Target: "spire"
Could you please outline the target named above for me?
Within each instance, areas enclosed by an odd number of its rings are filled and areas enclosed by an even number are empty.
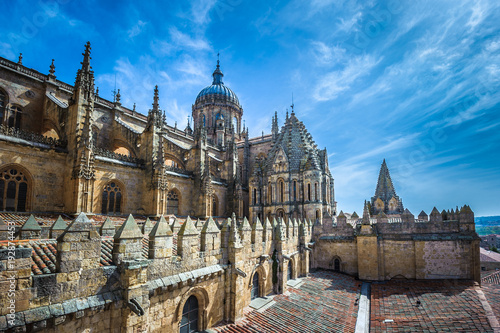
[[[295,115],[294,110],[294,106],[293,95],[293,91],[292,93],[292,98],[291,111],[291,115],[293,116]]]
[[[383,201],[387,201],[396,196],[395,190],[393,185],[387,165],[385,159],[384,159],[380,169],[375,196],[382,199]]]
[[[52,60],[49,71],[50,75],[55,77],[54,72],[55,74],[55,70],[54,59],[52,59]]]
[[[364,206],[362,222],[365,225],[369,225],[370,223],[370,217],[368,205],[367,201],[365,201]]]
[[[277,138],[278,134],[278,120],[277,111],[275,111],[275,115],[272,119],[272,136],[274,142]]]
[[[90,42],[87,42],[85,46],[85,52],[81,54],[85,57],[81,63],[82,65],[81,69],[78,70],[77,75],[75,82],[75,93],[78,89],[82,89],[83,97],[88,101],[92,100],[94,92],[94,75],[91,65],[90,67],[90,62],[91,56],[90,58],[91,49]]]
[[[220,63],[219,58],[220,54],[218,52],[217,57],[217,65],[215,70],[213,73],[213,85],[218,85],[223,84],[222,78],[223,76],[222,70],[221,72],[220,68]]]
[[[121,100],[120,88],[119,90],[118,88],[117,93],[115,97],[115,103],[116,105],[120,105],[121,104],[120,100]]]
[[[159,104],[158,89],[158,85],[155,85],[154,94],[153,110],[156,111],[160,110],[159,109]]]

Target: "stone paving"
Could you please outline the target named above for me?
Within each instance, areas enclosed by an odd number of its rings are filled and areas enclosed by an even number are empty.
[[[480,301],[476,288],[480,288],[471,281],[464,281],[433,280],[429,281],[390,281],[383,283],[373,283],[371,287],[371,315],[370,332],[493,332],[484,309]]]
[[[287,295],[278,295],[274,297],[275,304],[261,312],[249,308],[245,309],[245,318],[240,322],[236,324],[221,325],[214,328],[215,331],[227,333],[232,332],[262,333],[295,332],[354,332],[356,323],[361,282],[357,281],[353,278],[342,274],[324,271],[318,271],[311,274],[298,289],[289,287]]]

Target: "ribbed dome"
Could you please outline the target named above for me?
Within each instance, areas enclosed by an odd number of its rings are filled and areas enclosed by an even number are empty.
[[[230,88],[225,86],[222,80],[223,74],[220,69],[219,62],[217,60],[217,66],[213,74],[213,81],[212,85],[208,86],[201,90],[196,99],[195,104],[214,97],[217,99],[222,99],[222,100],[234,103],[240,106],[238,98],[234,92]]]

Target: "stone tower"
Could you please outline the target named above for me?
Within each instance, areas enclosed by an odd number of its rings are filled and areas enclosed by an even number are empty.
[[[393,184],[391,178],[385,159],[384,159],[380,170],[376,189],[375,194],[371,199],[370,211],[371,215],[377,215],[381,212],[384,212],[386,214],[402,214],[404,210],[403,206],[402,201],[397,195]]]

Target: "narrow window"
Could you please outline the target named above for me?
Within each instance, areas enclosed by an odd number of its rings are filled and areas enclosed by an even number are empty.
[[[182,317],[180,325],[180,333],[185,333],[198,332],[198,311],[199,313],[198,305],[198,301],[195,295],[191,295],[187,300],[183,308]]]
[[[252,280],[251,299],[251,300],[255,299],[259,297],[259,276],[257,272],[255,272]]]
[[[254,205],[257,204],[257,191],[254,187],[253,192],[253,203]]]
[[[318,183],[315,183],[314,186],[314,200],[317,201],[318,199]]]
[[[4,114],[5,112],[5,108],[7,104],[7,98],[6,94],[2,91],[0,91],[0,124],[3,123]]]
[[[311,185],[310,183],[306,184],[308,185],[308,201],[311,201]]]
[[[280,184],[280,202],[282,202],[283,204],[284,200],[284,183],[281,179]]]
[[[212,200],[212,216],[218,216],[217,212],[218,210],[218,199],[216,195],[213,195]]]
[[[297,189],[297,183],[294,179],[293,184],[293,198],[295,202],[297,199],[296,191]]]

